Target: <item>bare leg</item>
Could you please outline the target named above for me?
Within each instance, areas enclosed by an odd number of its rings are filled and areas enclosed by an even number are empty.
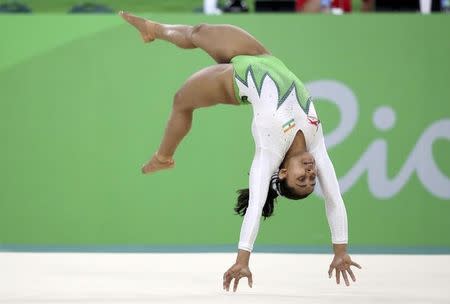
[[[139,31],[144,42],[150,42],[156,39],[165,40],[176,45],[181,48],[201,48],[211,56],[217,63],[229,63],[234,56],[241,55],[255,55],[270,54],[268,50],[257,40],[247,32],[240,28],[230,25],[218,25],[202,24],[194,26],[184,25],[172,25],[162,24],[129,14],[130,13],[119,12],[122,17]]]
[[[232,81],[233,73],[233,67],[229,64],[219,64],[204,69],[192,75],[175,95],[171,114],[165,130],[165,133],[157,153],[152,157],[148,163],[143,166],[142,173],[151,173],[159,170],[171,168],[174,166],[173,156],[177,147],[191,128],[193,115],[194,110],[203,107],[213,106],[220,103],[225,104],[238,104],[235,98]]]
[[[196,48],[201,48],[220,64],[202,70],[191,76],[180,90],[175,95],[172,112],[166,127],[165,133],[157,153],[142,168],[142,173],[150,173],[174,167],[173,156],[177,147],[191,128],[194,109],[215,105],[219,103],[232,104],[239,104],[235,98],[232,81],[233,77],[233,67],[229,63],[234,56],[241,55],[261,55],[270,53],[256,39],[242,29],[229,25],[209,25],[203,24],[195,26],[181,25],[170,25],[162,24],[121,12],[122,17],[139,31],[144,42],[150,42],[156,39],[165,40],[185,49]]]

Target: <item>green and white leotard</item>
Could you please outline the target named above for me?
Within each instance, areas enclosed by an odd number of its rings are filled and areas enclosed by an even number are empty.
[[[255,143],[255,153],[250,172],[249,185],[250,193],[249,204],[242,224],[239,245],[239,249],[251,251],[258,232],[262,210],[266,200],[270,184],[271,176],[278,171],[279,167],[291,145],[298,130],[302,131],[305,137],[307,149],[315,158],[318,174],[318,178],[325,200],[326,212],[334,244],[345,244],[348,240],[346,211],[339,188],[334,168],[327,154],[323,136],[322,128],[310,96],[302,82],[277,58],[269,55],[260,56],[235,56],[231,62],[234,68],[234,86],[236,98],[243,103],[251,103],[253,110],[252,133]]]

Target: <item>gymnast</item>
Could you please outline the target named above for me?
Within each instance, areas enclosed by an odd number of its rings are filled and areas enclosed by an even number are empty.
[[[326,215],[330,226],[334,257],[328,269],[329,278],[335,270],[336,283],[340,284],[341,275],[348,287],[350,279],[357,280],[350,266],[361,268],[347,253],[348,234],[347,227],[347,216],[334,168],[325,146],[321,122],[318,117],[311,97],[303,84],[280,60],[275,57],[257,40],[243,29],[230,25],[220,25],[200,24],[196,26],[163,24],[120,11],[120,16],[138,30],[144,42],[150,42],[156,39],[164,40],[184,49],[200,48],[210,55],[217,63],[193,74],[175,94],[171,113],[159,148],[142,168],[144,174],[153,173],[160,170],[173,168],[175,164],[173,157],[178,146],[191,128],[194,109],[222,104],[234,105],[251,104],[253,111],[252,133],[255,144],[255,154],[251,166],[249,180],[249,189],[239,190],[238,200],[234,210],[244,217],[241,229],[236,262],[223,274],[223,288],[228,291],[234,278],[233,290],[236,292],[240,278],[247,277],[249,286],[252,287],[253,280],[249,265],[250,256],[259,228],[261,217],[270,217],[273,212],[275,199],[279,196],[294,200],[303,199],[313,192],[317,179],[320,183],[325,202]]]

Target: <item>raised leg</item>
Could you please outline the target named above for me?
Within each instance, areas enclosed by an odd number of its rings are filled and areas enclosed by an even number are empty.
[[[227,104],[239,104],[235,98],[232,81],[233,73],[233,67],[229,64],[219,64],[204,69],[192,75],[175,95],[171,114],[165,130],[163,138],[157,153],[142,168],[142,173],[151,173],[159,170],[171,168],[174,166],[173,156],[177,147],[189,131],[191,127],[194,110],[203,107],[213,106],[220,103]]]
[[[268,50],[255,38],[247,32],[240,28],[232,25],[222,25],[200,24],[195,26],[183,25],[173,25],[163,24],[152,21],[126,13],[122,12],[119,14],[139,31],[144,42],[150,42],[156,39],[165,40],[174,44],[181,48],[201,48],[219,63],[229,63],[234,56],[241,55],[257,55],[270,54]]]
[[[239,104],[235,98],[233,86],[233,67],[229,63],[234,56],[241,55],[261,55],[270,53],[257,40],[248,33],[237,27],[229,25],[211,25],[203,24],[194,26],[184,25],[172,25],[162,24],[132,15],[128,13],[120,12],[122,17],[139,31],[144,42],[150,42],[156,39],[162,39],[174,44],[181,48],[201,48],[216,60],[219,64],[202,70],[191,76],[184,85],[176,94],[174,98],[173,107],[162,141],[158,150],[148,162],[142,168],[142,173],[150,173],[174,167],[173,156],[177,147],[189,131],[191,127],[194,109],[211,106],[219,103],[230,104]]]

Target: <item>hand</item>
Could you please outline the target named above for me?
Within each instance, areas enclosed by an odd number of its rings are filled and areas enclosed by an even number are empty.
[[[355,283],[356,279],[354,274],[350,267],[351,266],[355,266],[360,269],[362,268],[360,265],[355,262],[352,261],[350,257],[347,253],[336,253],[332,262],[330,265],[328,273],[330,278],[332,277],[332,273],[334,268],[336,271],[336,283],[340,285],[340,278],[341,274],[344,279],[346,286],[349,286],[350,284],[347,274],[347,273]]]
[[[223,276],[223,288],[224,290],[229,291],[230,285],[232,280],[234,279],[233,293],[234,292],[236,292],[238,285],[240,279],[244,277],[248,277],[248,281],[249,287],[252,287],[253,282],[252,278],[252,274],[248,266],[244,264],[238,263],[236,263],[226,271]]]

